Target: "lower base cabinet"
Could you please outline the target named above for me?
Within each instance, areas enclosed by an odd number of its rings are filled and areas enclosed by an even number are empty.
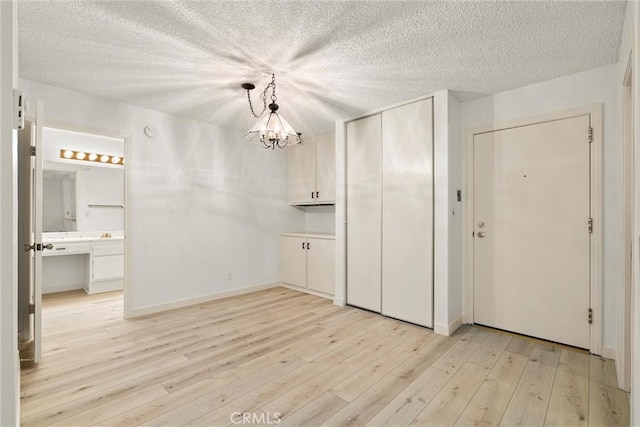
[[[334,295],[335,281],[335,262],[334,258],[335,250],[335,238],[330,235],[305,235],[296,233],[294,234],[282,234],[281,239],[282,269],[282,282],[299,288],[330,296]]]

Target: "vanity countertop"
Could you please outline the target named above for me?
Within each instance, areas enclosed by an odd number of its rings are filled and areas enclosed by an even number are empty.
[[[121,231],[111,231],[111,237],[102,237],[103,232],[47,232],[43,233],[43,242],[45,243],[66,242],[64,243],[73,242],[105,241],[120,241],[124,239],[123,232]]]
[[[335,234],[330,233],[308,232],[285,232],[280,234],[282,236],[310,238],[333,239],[335,239]]]

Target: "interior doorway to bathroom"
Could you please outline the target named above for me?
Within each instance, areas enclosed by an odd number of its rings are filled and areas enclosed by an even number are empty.
[[[19,138],[19,239],[20,243],[18,308],[21,357],[26,363],[38,362],[50,352],[58,350],[47,348],[47,335],[69,333],[69,328],[88,327],[78,319],[74,322],[60,321],[58,316],[48,317],[47,313],[55,313],[55,307],[47,306],[47,301],[59,301],[66,299],[84,303],[93,296],[109,293],[110,297],[119,301],[120,317],[124,306],[125,266],[125,138],[106,132],[86,129],[71,125],[45,122],[37,114],[33,120],[28,120]]]

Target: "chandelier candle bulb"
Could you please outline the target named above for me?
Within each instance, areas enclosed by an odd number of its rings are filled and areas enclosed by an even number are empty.
[[[260,142],[264,148],[268,149],[283,148],[289,144],[297,144],[301,142],[300,133],[296,132],[288,122],[280,115],[276,112],[279,108],[275,91],[276,87],[274,74],[272,74],[272,80],[265,88],[259,96],[263,102],[263,107],[259,114],[255,113],[251,99],[250,92],[256,87],[251,83],[244,83],[240,86],[247,91],[247,97],[252,115],[257,118],[263,115],[267,107],[267,91],[271,88],[271,102],[268,106],[270,112],[259,120],[244,136],[248,140],[252,142]]]

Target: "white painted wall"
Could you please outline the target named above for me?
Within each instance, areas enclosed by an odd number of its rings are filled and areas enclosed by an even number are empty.
[[[305,212],[305,231],[310,232],[331,233],[335,232],[335,205],[323,206],[311,206],[303,208]]]
[[[125,308],[130,315],[151,311],[178,303],[258,285],[280,282],[279,232],[304,229],[305,213],[287,206],[287,168],[285,151],[265,150],[244,140],[241,132],[222,128],[21,79],[20,86],[32,100],[41,99],[45,101],[45,119],[116,133],[126,137],[126,169],[128,194],[125,222],[127,261],[126,265]],[[157,137],[153,139],[144,136],[143,129],[147,124],[157,128]]]
[[[79,187],[77,196],[77,231],[119,231],[124,229],[124,210],[116,208],[93,207],[89,205],[124,205],[124,169],[115,169],[96,166],[90,166],[88,170],[80,170],[79,175]]]
[[[1,1],[0,6],[0,204],[2,208],[0,212],[0,426],[19,425],[19,358],[17,348],[17,174],[16,168],[17,156],[17,135],[13,128],[12,120],[13,100],[12,92],[17,82],[17,24],[16,5],[14,1]]]
[[[603,298],[601,311],[603,315],[603,345],[616,350],[619,344],[619,302],[622,289],[622,161],[622,147],[618,124],[619,110],[619,89],[616,85],[616,64],[519,88],[470,101],[462,103],[462,131],[483,125],[544,114],[600,103],[604,103],[604,131],[603,152],[604,171],[603,194],[604,206],[603,219],[604,223],[603,238]],[[465,229],[464,233],[472,232]]]
[[[60,165],[57,161],[56,164],[48,163],[44,164],[43,193],[43,228],[44,232],[69,231],[122,231],[124,227],[124,210],[119,208],[90,206],[94,205],[124,205],[124,168],[110,168],[94,165],[81,167],[77,165]],[[73,207],[76,211],[76,220],[72,224],[76,227],[72,229],[65,229],[70,220],[65,220],[64,214],[66,210],[63,201],[63,184],[61,175],[48,173],[50,167],[67,167],[73,175],[78,184],[72,187],[76,190],[75,198],[76,202]]]
[[[457,190],[462,190],[462,169],[464,162],[462,155],[463,138],[461,130],[461,104],[450,91],[448,97],[448,193],[449,197],[448,216],[448,288],[449,294],[448,309],[448,323],[451,327],[463,322],[463,290],[462,286],[463,280],[462,271],[462,232],[463,216],[462,203],[457,200]],[[464,200],[464,194],[461,199]]]
[[[88,269],[89,263],[89,254],[79,254],[75,255],[53,256],[43,257],[42,268],[42,277],[43,275],[42,290],[43,294],[73,290],[78,290],[87,287],[89,279],[89,273]]]

